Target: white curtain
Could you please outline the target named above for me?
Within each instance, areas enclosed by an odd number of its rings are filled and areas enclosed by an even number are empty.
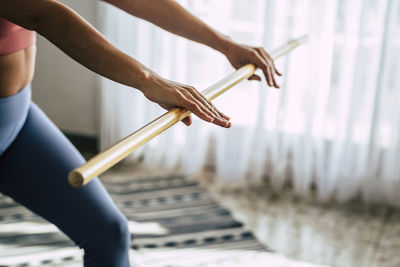
[[[400,118],[400,3],[396,0],[334,0],[328,1],[306,0],[181,0],[180,4],[218,30],[243,43],[264,46],[268,51],[303,33],[309,34],[309,43],[276,62],[284,76],[279,80],[282,90],[267,88],[265,82],[260,83],[245,81],[215,101],[217,107],[232,118],[233,126],[229,131],[198,120],[190,127],[182,125],[172,128],[132,155],[131,160],[137,160],[140,156],[149,167],[172,169],[178,166],[188,173],[200,172],[205,166],[215,166],[219,178],[228,181],[246,180],[253,182],[268,180],[273,187],[279,190],[289,183],[296,194],[306,196],[314,189],[320,201],[333,200],[344,201],[357,197],[373,202],[400,204]],[[99,4],[100,27],[104,34],[120,48],[168,79],[193,85],[200,91],[233,71],[227,60],[215,51],[167,33],[152,25],[134,18],[108,5]],[[148,101],[136,90],[102,79],[101,116],[101,142],[103,149],[164,112],[158,106]]]

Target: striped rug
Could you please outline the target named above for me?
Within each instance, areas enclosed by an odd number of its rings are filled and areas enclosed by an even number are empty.
[[[195,181],[180,175],[166,175],[157,177],[146,177],[130,179],[103,179],[104,184],[118,206],[129,220],[132,239],[131,261],[133,266],[168,267],[203,266],[312,266],[305,263],[294,262],[271,251],[256,240],[251,231],[232,217],[230,211],[220,205]],[[0,266],[82,266],[82,259],[83,251],[78,248],[63,234],[55,227],[4,195],[0,195]]]

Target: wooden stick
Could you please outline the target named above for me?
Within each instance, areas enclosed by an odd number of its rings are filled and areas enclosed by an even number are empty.
[[[72,171],[69,175],[69,181],[72,186],[77,187],[83,186],[94,178],[107,170],[126,157],[138,148],[192,113],[182,108],[174,108],[123,139],[104,151],[95,156],[86,163]],[[243,80],[249,78],[256,70],[255,65],[249,64],[242,67],[218,82],[206,89],[202,93],[207,99],[212,100]],[[290,41],[288,43],[272,51],[271,56],[274,59],[281,57],[308,40],[307,35]]]

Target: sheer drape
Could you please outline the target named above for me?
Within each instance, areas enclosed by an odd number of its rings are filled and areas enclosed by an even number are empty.
[[[245,1],[241,0],[187,0],[180,3],[211,25],[239,42],[264,46],[267,50],[284,43],[289,39],[307,32],[311,42],[276,62],[284,77],[280,80],[281,90],[267,88],[265,83],[244,82],[215,101],[216,105],[232,118],[233,127],[227,130],[196,120],[191,127],[180,126],[172,128],[134,154],[131,161],[141,156],[149,167],[170,169],[179,166],[188,173],[200,171],[205,165],[215,165],[218,176],[227,181],[246,179],[256,182],[267,178],[277,190],[290,182],[298,195],[306,195],[315,187],[319,199],[345,201],[359,195],[369,201],[399,204],[400,176],[400,36],[400,1],[356,0],[352,1],[272,0]],[[233,70],[226,59],[216,52],[167,33],[145,22],[137,20],[110,6],[100,4],[99,11],[102,32],[116,45],[166,78],[193,85],[201,91]],[[147,100],[136,90],[102,79],[101,117],[101,145],[106,147],[162,113],[162,109]]]

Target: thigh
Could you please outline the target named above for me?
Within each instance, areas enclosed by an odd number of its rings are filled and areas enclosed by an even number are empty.
[[[69,172],[76,167],[84,163],[84,159],[70,142],[33,102],[30,107],[27,119],[21,131],[13,143],[0,158],[0,192],[9,196],[32,211],[54,224],[70,237],[74,241],[81,246],[82,241],[89,238],[96,239],[99,222],[115,219],[115,216],[123,216],[97,177],[84,187],[75,188],[70,185],[67,178]]]

